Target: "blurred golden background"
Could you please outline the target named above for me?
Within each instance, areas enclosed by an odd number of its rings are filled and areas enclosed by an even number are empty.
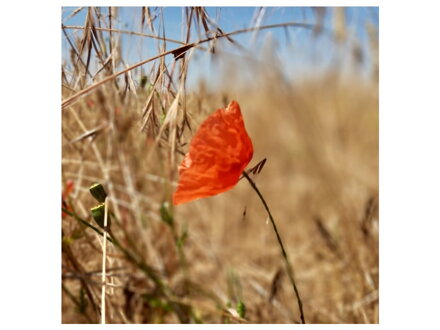
[[[370,15],[378,15],[378,9],[310,8],[248,8],[252,21],[242,31],[223,28],[219,15],[212,15],[213,8],[194,7],[180,8],[181,21],[167,20],[163,8],[130,8],[136,14],[131,32],[121,28],[128,14],[120,8],[63,8],[62,127],[62,170],[63,186],[62,247],[63,323],[100,323],[102,243],[99,227],[93,220],[89,209],[97,204],[88,191],[92,183],[102,183],[108,194],[112,220],[111,233],[122,246],[107,243],[107,264],[106,317],[108,323],[300,323],[294,292],[289,284],[274,234],[258,197],[244,179],[226,193],[173,207],[171,197],[178,179],[177,168],[197,127],[209,114],[235,100],[240,104],[247,130],[255,148],[250,168],[266,157],[267,163],[254,180],[271,208],[295,271],[295,277],[302,296],[306,323],[378,323],[379,283],[378,254],[378,26],[370,22]],[[144,42],[134,38],[153,40],[147,55],[136,62],[133,53],[124,57],[126,47],[137,48]],[[173,45],[164,31],[175,24],[182,32],[182,44]],[[292,17],[300,19],[306,34],[295,33],[299,27],[286,15],[292,12]],[[287,20],[271,28],[270,15]],[[260,40],[248,45],[242,34]],[[72,17],[83,23],[75,26],[68,23]],[[142,65],[131,67],[149,58],[155,58]],[[285,31],[282,38],[272,30]],[[305,62],[295,58],[313,58]]]

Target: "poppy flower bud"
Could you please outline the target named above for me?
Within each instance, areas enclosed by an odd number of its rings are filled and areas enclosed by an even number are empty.
[[[104,202],[106,197],[107,197],[107,194],[102,184],[97,183],[90,186],[89,190],[92,195],[98,202],[102,203]]]

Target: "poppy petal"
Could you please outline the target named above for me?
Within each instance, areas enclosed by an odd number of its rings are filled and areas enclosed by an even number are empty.
[[[235,186],[241,174],[250,161],[253,155],[253,145],[246,131],[239,104],[233,100],[226,109],[218,109],[203,122],[191,141],[189,151],[185,156],[179,168],[179,180],[177,189],[173,196],[173,201],[175,205],[191,201],[196,199],[215,195],[228,190]]]

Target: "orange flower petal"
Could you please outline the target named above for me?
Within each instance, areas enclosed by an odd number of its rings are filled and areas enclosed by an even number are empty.
[[[185,156],[179,168],[179,180],[177,189],[173,196],[174,205],[191,201],[196,199],[215,195],[233,188],[238,181],[241,174],[250,161],[253,155],[253,145],[246,131],[239,105],[236,101],[232,101],[226,109],[218,109],[203,122],[190,143],[189,151]]]

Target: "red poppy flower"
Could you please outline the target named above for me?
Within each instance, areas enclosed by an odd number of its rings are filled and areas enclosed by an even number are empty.
[[[238,181],[241,174],[250,161],[253,155],[253,145],[246,131],[239,104],[233,100],[226,109],[218,109],[203,122],[190,143],[189,150],[179,167],[179,180],[177,189],[172,197],[174,205],[191,201],[196,199],[215,195],[226,191],[234,187]]]
[[[67,180],[64,191],[62,193],[62,208],[63,208],[69,211],[72,211],[72,207],[69,205],[68,200],[69,195],[70,195],[74,188],[74,182],[71,180]],[[62,218],[66,218],[64,217],[68,214],[63,211],[62,212]]]

